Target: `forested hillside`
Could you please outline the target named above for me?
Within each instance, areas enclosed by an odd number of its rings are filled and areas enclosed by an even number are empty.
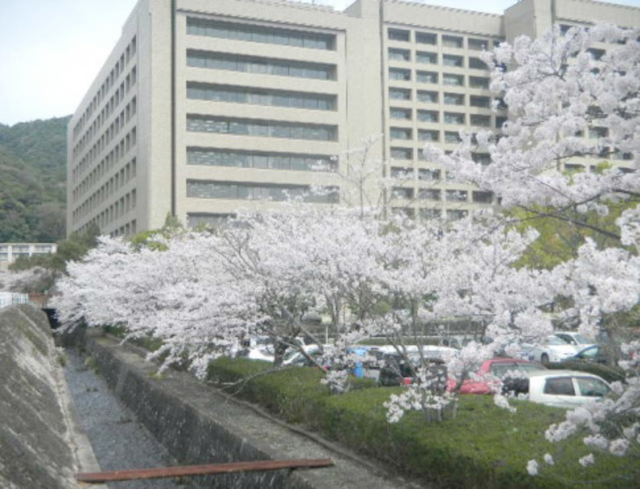
[[[66,128],[70,117],[63,117],[16,124],[12,126],[0,125],[0,242],[54,242],[64,238],[65,233],[66,179]]]

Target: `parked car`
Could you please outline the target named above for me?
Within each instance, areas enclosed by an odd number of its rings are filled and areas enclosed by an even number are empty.
[[[567,343],[576,347],[582,350],[597,344],[586,337],[577,332],[567,331],[558,331],[553,334]]]
[[[549,335],[545,339],[538,343],[534,344],[522,344],[523,350],[530,360],[538,361],[542,363],[556,362],[560,362],[578,353],[579,348],[574,345],[571,345],[557,336],[553,335]]]
[[[432,355],[427,351],[423,351],[423,358],[418,351],[413,351],[407,352],[407,359],[397,352],[384,354],[382,359],[378,382],[382,386],[388,386],[409,385],[415,382],[414,373],[416,368],[422,364],[422,358],[426,359],[428,372],[436,383],[435,390],[445,391],[447,379],[446,370],[442,356],[441,347],[434,347],[437,349],[431,350]]]
[[[610,363],[609,358],[605,355],[604,350],[600,345],[592,345],[586,348],[585,348],[572,357],[568,358],[567,361],[576,360],[583,360],[595,363],[604,364]]]
[[[529,373],[528,397],[529,401],[556,407],[571,409],[601,398],[605,396],[611,392],[611,387],[607,382],[598,376],[583,372],[567,370],[556,370]]]
[[[483,362],[476,371],[474,377],[464,380],[460,388],[460,394],[490,394],[494,393],[499,389],[506,391],[518,391],[518,379],[526,375],[530,372],[541,370],[546,370],[546,367],[540,363],[526,360],[509,358],[494,358]],[[456,379],[449,378],[447,387],[449,391],[454,390],[457,384]]]

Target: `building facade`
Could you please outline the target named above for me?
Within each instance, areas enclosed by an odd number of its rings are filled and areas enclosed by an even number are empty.
[[[340,202],[349,180],[345,154],[362,146],[362,139],[382,134],[366,155],[371,164],[384,161],[384,174],[398,181],[385,200],[391,208],[419,217],[460,217],[473,208],[493,205],[493,196],[467,185],[449,182],[441,168],[423,158],[421,148],[428,141],[453,150],[460,130],[498,129],[507,117],[506,110],[491,111],[495,96],[489,91],[489,71],[479,57],[481,51],[522,34],[536,37],[553,24],[586,25],[598,20],[625,26],[640,26],[640,9],[584,0],[520,0],[501,16],[394,0],[357,0],[343,12],[304,3],[275,0],[140,0],[123,28],[121,38],[71,120],[68,133],[68,232],[82,231],[95,223],[106,234],[126,235],[162,226],[168,213],[189,224],[215,223],[242,208],[273,206],[290,195],[305,195],[311,206]],[[311,186],[326,190],[311,197],[305,193]],[[480,161],[489,155],[477,154]]]

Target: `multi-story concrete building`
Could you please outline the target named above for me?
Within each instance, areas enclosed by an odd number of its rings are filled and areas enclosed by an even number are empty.
[[[536,37],[554,23],[577,26],[603,20],[625,26],[640,26],[640,9],[584,0],[520,0],[501,16],[394,0],[357,0],[343,12],[304,3],[275,0],[140,0],[123,28],[121,38],[71,120],[68,138],[68,232],[83,230],[95,222],[105,234],[128,234],[161,226],[169,213],[190,224],[217,222],[242,207],[275,205],[287,195],[302,193],[312,185],[326,188],[324,195],[310,198],[317,205],[339,201],[347,166],[338,156],[361,145],[361,138],[384,134],[367,155],[371,161],[384,161],[386,176],[401,177],[387,200],[388,205],[420,217],[458,217],[474,207],[492,205],[492,196],[469,186],[449,182],[440,167],[423,159],[420,148],[429,140],[452,150],[462,129],[499,128],[508,113],[492,111],[493,94],[488,90],[489,72],[478,56],[482,50],[522,34]]]

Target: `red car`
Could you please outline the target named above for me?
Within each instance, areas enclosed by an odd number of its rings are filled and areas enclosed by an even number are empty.
[[[496,392],[496,387],[501,387],[502,381],[511,372],[519,372],[525,374],[534,371],[547,369],[541,363],[511,358],[495,358],[493,359],[484,361],[476,372],[477,379],[473,379],[469,378],[464,381],[460,389],[460,394],[491,394]],[[455,379],[449,378],[447,388],[450,392],[455,389],[457,383]]]

